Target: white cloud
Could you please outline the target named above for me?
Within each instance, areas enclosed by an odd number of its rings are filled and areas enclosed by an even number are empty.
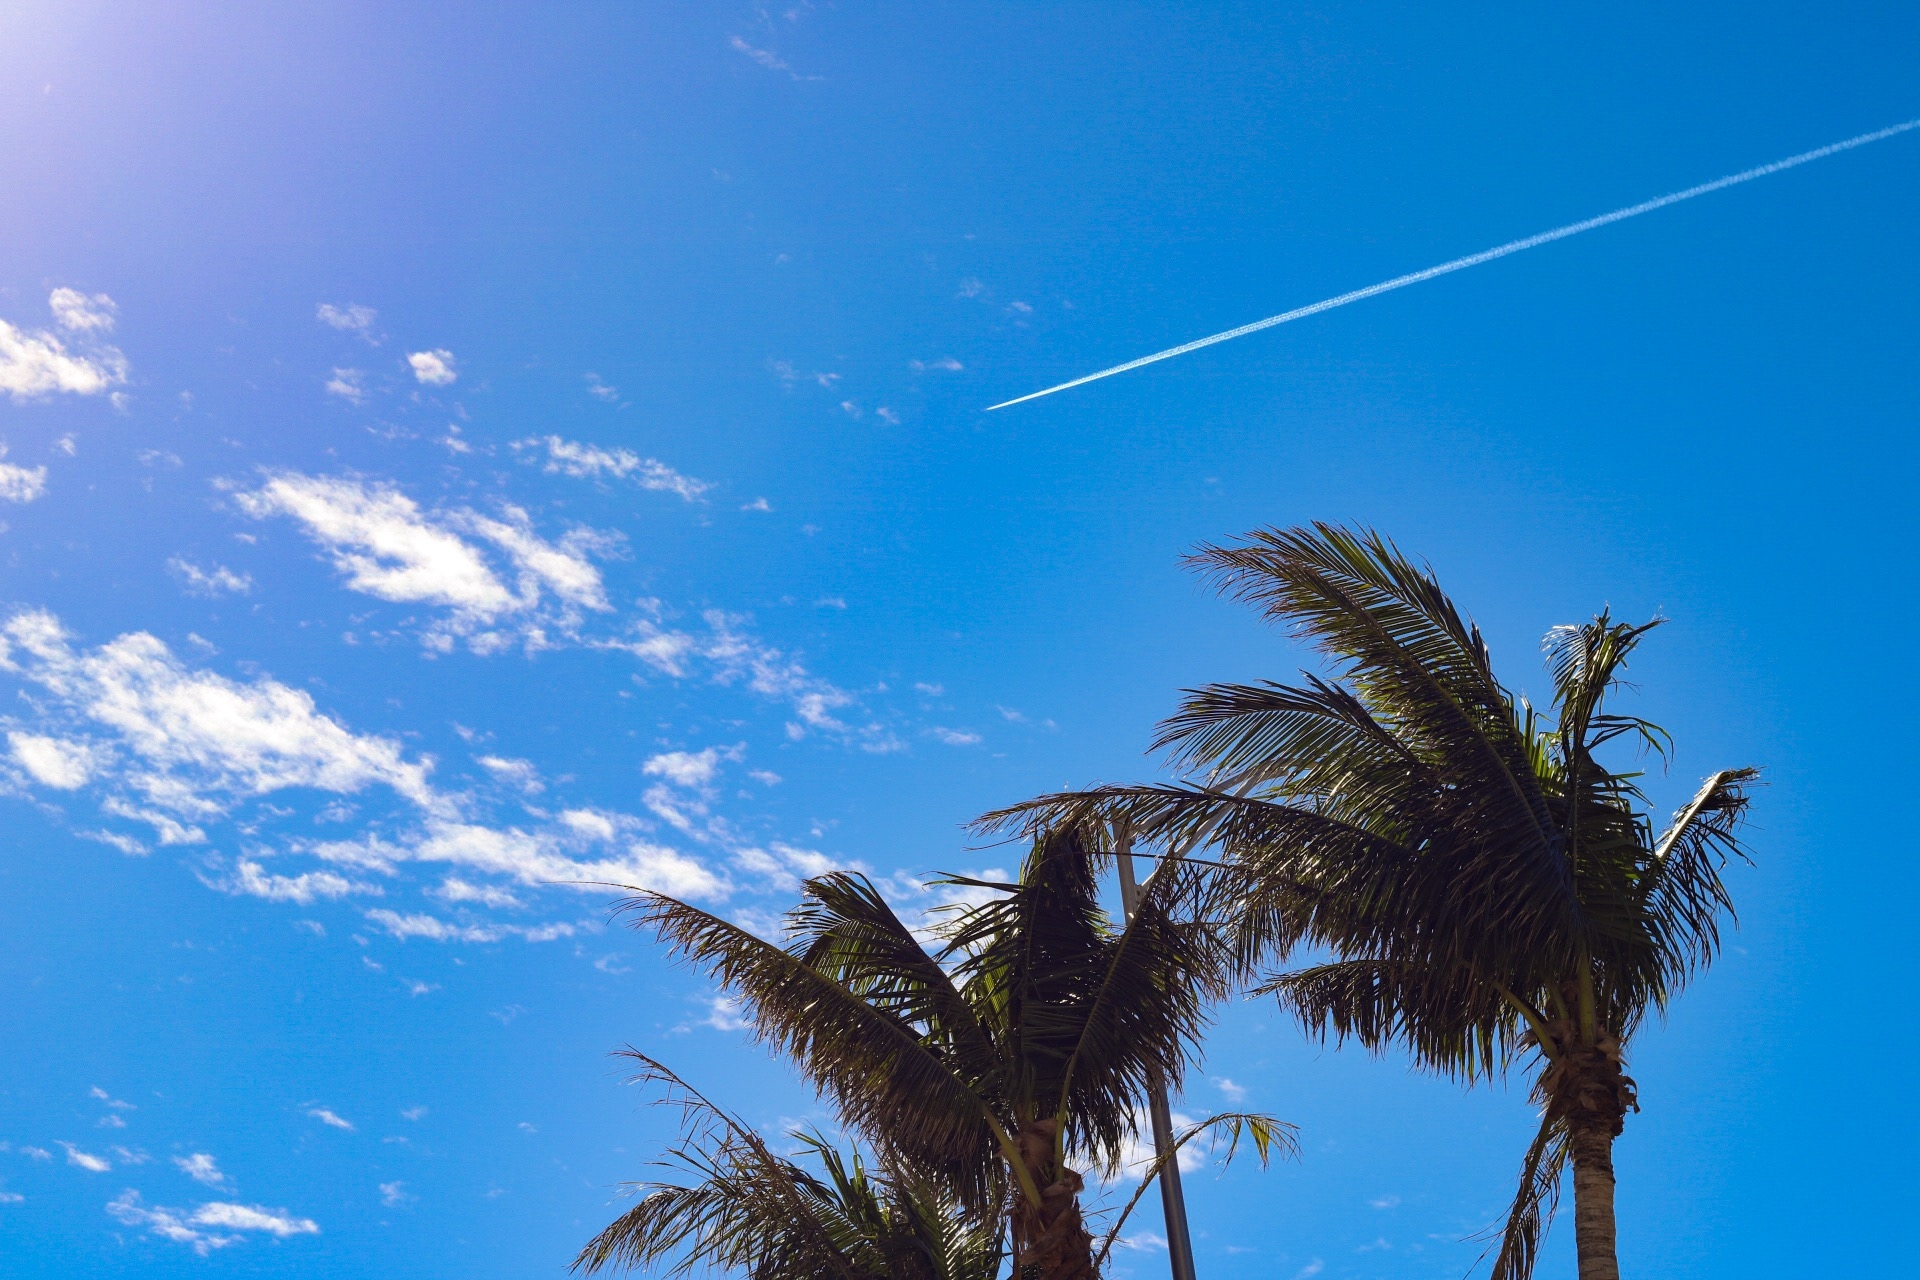
[[[436,604],[485,620],[512,609],[518,604],[475,547],[427,519],[413,500],[389,486],[284,473],[272,476],[259,490],[234,495],[242,510],[258,519],[281,514],[301,522],[310,536],[327,548],[351,589],[394,602]]]
[[[107,1213],[123,1225],[147,1230],[155,1236],[192,1247],[201,1256],[239,1242],[244,1237],[239,1232],[260,1232],[281,1239],[320,1232],[314,1220],[295,1217],[286,1211],[226,1202],[208,1202],[191,1211],[157,1206],[148,1208],[137,1191],[129,1189],[106,1206]]]
[[[364,386],[364,373],[358,369],[334,367],[328,380],[324,385],[324,390],[329,394],[341,397],[356,405],[363,403],[366,394]]]
[[[727,686],[739,684],[759,695],[788,704],[797,719],[788,725],[789,738],[799,739],[814,729],[856,741],[863,749],[880,754],[901,749],[898,739],[881,724],[851,725],[834,713],[858,706],[858,700],[851,694],[810,673],[800,661],[744,631],[743,620],[714,609],[702,614],[710,632],[703,636],[667,629],[645,618],[634,622],[623,639],[592,641],[594,647],[629,652],[660,673],[679,679],[690,677],[701,662],[711,683]]]
[[[251,590],[253,584],[250,575],[237,573],[216,563],[209,571],[178,557],[172,557],[167,562],[168,569],[182,581],[188,593],[196,596],[213,597],[226,593],[245,594]]]
[[[914,360],[910,362],[910,368],[915,372],[957,372],[963,369],[962,363],[950,356],[944,356],[934,360],[926,361]]]
[[[74,790],[85,784],[92,774],[93,753],[85,743],[64,741],[47,736],[8,732],[8,739],[12,758],[40,784],[62,790]]]
[[[743,511],[762,512],[771,512],[773,508],[769,501],[764,497],[760,497],[749,503],[743,504],[739,509]]]
[[[276,472],[258,490],[237,492],[233,498],[242,511],[256,518],[290,516],[324,549],[352,590],[397,603],[422,604],[448,609],[451,616],[427,635],[430,647],[448,648],[454,636],[468,636],[474,648],[487,652],[508,642],[501,634],[482,631],[502,618],[514,618],[528,644],[542,643],[545,625],[571,631],[582,609],[609,610],[600,573],[585,557],[610,549],[608,536],[581,528],[552,543],[533,533],[527,512],[507,505],[500,520],[463,508],[429,514],[396,487],[378,483]],[[496,571],[482,547],[462,534],[492,543],[508,562]],[[557,608],[541,609],[548,594],[559,601]]]
[[[458,941],[480,943],[494,942],[515,933],[525,936],[534,931],[520,930],[507,926],[489,926],[454,924],[423,913],[404,914],[384,909],[367,912],[365,917],[401,942],[417,937],[435,941]],[[558,933],[530,940],[547,940],[562,935]]]
[[[229,1189],[232,1184],[230,1177],[218,1168],[215,1157],[207,1153],[194,1153],[184,1157],[174,1157],[173,1162],[183,1173],[203,1185],[217,1189]]]
[[[0,500],[18,503],[33,502],[45,493],[48,470],[45,466],[28,468],[0,461]],[[0,458],[4,458],[7,451],[5,445],[0,445]]]
[[[0,1204],[16,1204],[23,1203],[26,1198],[22,1195],[16,1193],[0,1191]]]
[[[587,384],[589,393],[597,398],[607,402],[618,401],[619,393],[618,389],[604,382],[597,374],[590,372],[584,375]]]
[[[748,1029],[752,1024],[742,1013],[742,1003],[735,997],[722,995],[708,998],[708,1015],[701,1020],[702,1024],[723,1032],[728,1032]]]
[[[317,306],[317,320],[334,329],[358,334],[371,340],[370,332],[377,316],[375,309],[361,305],[351,305],[339,307],[323,303]]]
[[[1293,1280],[1307,1280],[1321,1273],[1324,1269],[1325,1265],[1322,1259],[1316,1257],[1302,1267],[1294,1273]]]
[[[719,749],[710,747],[696,753],[681,751],[658,754],[648,759],[641,770],[645,775],[660,777],[679,786],[698,789],[708,786],[717,775],[719,763],[723,759],[738,759],[737,751],[723,755]]]
[[[875,412],[877,417],[890,425],[899,425],[901,420],[894,410],[886,406],[879,406]]]
[[[93,650],[77,650],[53,614],[36,610],[19,613],[0,628],[0,643],[7,644],[6,666],[50,694],[47,716],[82,722],[113,735],[118,753],[126,758],[110,782],[140,799],[133,803],[116,791],[101,803],[105,811],[152,823],[163,843],[192,843],[205,837],[186,822],[224,815],[235,801],[297,786],[345,794],[382,784],[425,810],[444,811],[447,806],[426,781],[432,763],[408,761],[397,742],[354,733],[318,710],[310,694],[264,677],[247,684],[186,667],[161,640],[145,632],[128,633]],[[21,734],[27,753],[49,777],[71,782],[75,766],[55,764],[55,749]]]
[[[456,361],[452,353],[444,348],[407,354],[407,360],[417,381],[428,386],[450,386],[457,378]]]
[[[318,1234],[319,1228],[313,1220],[293,1217],[284,1210],[267,1210],[257,1206],[215,1202],[202,1205],[191,1220],[197,1225],[247,1231],[262,1231],[283,1238],[304,1234]]]
[[[511,447],[517,451],[546,448],[544,470],[548,473],[588,479],[630,479],[643,489],[674,493],[687,502],[699,501],[713,487],[711,483],[686,476],[654,458],[645,458],[625,448],[607,449],[550,435],[514,441]]]
[[[267,874],[259,863],[240,857],[231,875],[206,881],[210,886],[232,895],[258,897],[269,901],[288,902],[306,906],[319,899],[334,900],[353,894],[381,895],[383,891],[379,886],[350,880],[333,872],[322,870],[309,871],[295,876]]]
[[[1212,1077],[1212,1082],[1229,1101],[1237,1103],[1245,1100],[1247,1093],[1246,1088],[1227,1077]]]
[[[309,1118],[317,1119],[327,1126],[350,1132],[356,1131],[356,1126],[329,1109],[322,1107],[315,1107],[309,1109],[306,1113]]]
[[[593,857],[588,846],[601,842],[593,836],[583,838],[578,828],[502,829],[441,820],[432,824],[410,852],[411,860],[443,862],[517,881],[528,886],[563,885],[591,892],[604,892],[606,884],[630,885],[697,900],[723,897],[731,890],[726,881],[695,859],[676,850],[630,837],[624,849]]]
[[[977,745],[983,740],[979,734],[940,726],[933,726],[927,731],[937,740],[949,746],[968,746]]]
[[[1136,1109],[1134,1117],[1134,1134],[1123,1147],[1120,1162],[1120,1178],[1137,1180],[1145,1175],[1155,1157],[1149,1113],[1144,1109]],[[1176,1158],[1181,1173],[1195,1172],[1205,1166],[1208,1137],[1203,1133],[1182,1146]],[[1171,1117],[1175,1134],[1179,1133],[1194,1123],[1192,1118],[1175,1112]]]
[[[1135,1250],[1147,1250],[1164,1251],[1169,1247],[1166,1239],[1160,1235],[1149,1230],[1141,1230],[1129,1235],[1121,1237],[1115,1241],[1119,1246]]]
[[[108,1160],[79,1149],[72,1144],[62,1141],[57,1144],[64,1148],[67,1154],[67,1163],[71,1166],[81,1168],[90,1172],[103,1173],[111,1170],[112,1166]]]
[[[400,1207],[417,1199],[404,1190],[406,1184],[402,1180],[378,1184],[382,1205],[386,1207]]]
[[[791,72],[790,65],[769,50],[756,48],[740,37],[736,35],[730,37],[729,46],[763,67],[772,70]]]
[[[74,333],[110,333],[115,325],[118,306],[108,295],[101,293],[88,297],[73,289],[64,287],[53,289],[48,300],[57,326]]]
[[[523,759],[510,759],[488,755],[476,757],[476,761],[489,771],[493,776],[530,795],[541,793],[545,789],[537,769],[531,762]]]
[[[474,885],[456,877],[447,877],[437,889],[430,891],[432,895],[450,903],[474,902],[494,908],[518,908],[524,905],[519,898],[509,891],[493,886]]]
[[[1401,1202],[1400,1197],[1393,1195],[1389,1195],[1367,1200],[1368,1205],[1377,1210],[1389,1210],[1398,1206]]]
[[[22,329],[0,319],[0,390],[20,402],[59,393],[93,396],[127,381],[128,364],[122,352],[99,339],[113,328],[114,303],[103,293],[89,298],[71,289],[59,288],[50,293],[49,303],[56,325],[82,346],[76,351],[51,330]]]

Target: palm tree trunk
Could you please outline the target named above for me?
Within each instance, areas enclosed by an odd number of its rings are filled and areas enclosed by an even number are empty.
[[[1092,1237],[1085,1227],[1077,1198],[1084,1184],[1079,1173],[1053,1164],[1054,1120],[1034,1121],[1015,1135],[1014,1143],[1035,1185],[1040,1188],[1040,1204],[1036,1206],[1023,1195],[1015,1199],[1010,1222],[1013,1253],[1013,1280],[1096,1280],[1092,1251]]]
[[[1615,1178],[1612,1160],[1614,1125],[1605,1119],[1584,1119],[1571,1126],[1570,1138],[1575,1200],[1575,1227],[1579,1280],[1619,1280],[1620,1275],[1616,1252]]]

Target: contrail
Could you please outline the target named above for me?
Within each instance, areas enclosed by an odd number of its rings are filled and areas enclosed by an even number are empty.
[[[1274,327],[1621,221],[1920,128],[1920,118],[1861,135],[1711,181],[1408,274],[1161,351],[989,407],[991,412],[1062,391],[1266,329]]]

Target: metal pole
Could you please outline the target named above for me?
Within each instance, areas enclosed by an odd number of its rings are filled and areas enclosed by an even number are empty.
[[[1164,1161],[1158,1176],[1162,1198],[1172,1280],[1196,1280],[1181,1177],[1177,1157],[1169,1158],[1174,1139],[1169,1104],[1164,1083],[1156,1074],[1149,1086],[1150,1114],[1156,1159]],[[1139,901],[1140,889],[1135,880],[1130,826],[1120,822],[1114,831],[1116,859],[1119,872],[1124,921],[1130,926]]]

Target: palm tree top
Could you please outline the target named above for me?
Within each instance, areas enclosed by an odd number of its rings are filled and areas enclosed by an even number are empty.
[[[1406,1037],[1429,1066],[1475,1079],[1505,1061],[1517,1029],[1536,1029],[1566,1002],[1570,974],[1592,974],[1591,1008],[1578,1015],[1626,1035],[1649,1008],[1660,1009],[1718,949],[1720,917],[1733,911],[1720,871],[1729,856],[1746,857],[1736,835],[1756,770],[1720,771],[1658,832],[1634,771],[1602,762],[1600,753],[1631,744],[1665,756],[1670,740],[1657,725],[1613,709],[1628,657],[1659,621],[1629,626],[1603,612],[1585,624],[1553,628],[1545,640],[1554,698],[1542,712],[1499,682],[1482,632],[1446,595],[1429,567],[1413,563],[1380,533],[1318,524],[1258,531],[1236,544],[1202,546],[1188,561],[1226,594],[1253,605],[1327,660],[1328,676],[1191,689],[1154,744],[1192,779],[1175,785],[1107,786],[1046,796],[982,817],[978,830],[1042,829],[1060,823],[1120,822],[1177,857],[1211,844],[1229,865],[1212,883],[1216,904],[1231,904],[1242,968],[1250,975],[1305,943],[1333,950],[1343,961],[1290,982],[1314,1024],[1375,1046]],[[1456,1008],[1469,990],[1474,1014],[1441,1038],[1425,1034],[1433,1008]]]

